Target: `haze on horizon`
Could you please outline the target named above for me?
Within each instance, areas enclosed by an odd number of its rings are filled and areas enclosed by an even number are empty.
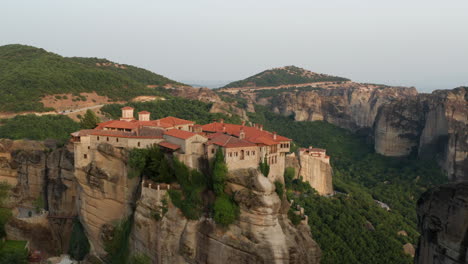
[[[346,77],[356,81],[411,86],[415,86],[421,93],[437,89],[447,89],[468,84],[468,1],[462,0],[444,1],[422,0],[406,1],[339,0],[323,1],[289,1],[265,0],[249,1],[245,0],[231,1],[208,0],[188,1],[103,0],[97,1],[18,0],[14,1],[3,1],[0,5],[0,45],[17,43],[35,46],[66,56],[98,57],[145,68],[178,81],[211,86],[245,78],[269,68],[294,65],[316,72]]]

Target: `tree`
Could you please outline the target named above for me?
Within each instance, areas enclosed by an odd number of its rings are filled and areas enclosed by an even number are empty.
[[[94,129],[97,125],[97,124],[101,122],[100,118],[95,114],[92,110],[88,109],[85,114],[80,120],[80,125],[82,129]]]
[[[216,195],[220,195],[224,194],[225,182],[227,178],[228,169],[226,164],[224,160],[224,156],[222,152],[222,150],[218,149],[215,155],[215,157],[213,165],[213,189]]]
[[[267,162],[266,157],[265,157],[263,161],[264,162],[260,162],[259,167],[260,170],[265,177],[269,177],[268,176],[270,169],[270,167]]]
[[[69,249],[68,253],[73,259],[81,261],[88,254],[90,249],[90,245],[88,239],[85,234],[84,229],[81,223],[78,219],[74,219],[73,227],[71,236],[70,241]]]
[[[171,173],[171,169],[167,160],[164,156],[161,161],[159,166],[158,173],[159,174],[157,178],[160,182],[170,183],[174,180],[173,178],[173,174]]]

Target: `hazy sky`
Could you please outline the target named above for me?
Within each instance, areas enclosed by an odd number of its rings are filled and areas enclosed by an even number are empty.
[[[2,0],[0,4],[0,45],[17,43],[33,45],[66,56],[104,57],[117,62],[139,66],[181,81],[192,83],[208,83],[241,79],[268,68],[290,65],[300,66],[313,71],[347,77],[356,81],[415,86],[421,91],[450,88],[468,84],[468,1],[396,0],[391,1],[375,0],[325,0],[319,1],[231,0],[171,0],[167,1],[145,0],[67,0]]]

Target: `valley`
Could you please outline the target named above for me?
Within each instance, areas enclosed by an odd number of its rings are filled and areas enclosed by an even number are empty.
[[[0,193],[0,235],[10,240],[28,241],[28,248],[41,251],[44,259],[66,253],[87,263],[165,263],[215,263],[219,261],[237,263],[409,263],[434,256],[445,257],[444,252],[438,252],[438,242],[420,236],[434,233],[430,222],[418,227],[430,215],[443,221],[460,221],[463,206],[446,197],[448,192],[464,197],[463,186],[440,187],[440,195],[430,189],[451,182],[462,182],[468,180],[468,88],[464,87],[421,94],[413,87],[393,87],[384,85],[356,83],[346,78],[315,73],[293,66],[271,69],[217,89],[194,88],[139,68],[95,58],[65,58],[33,47],[10,45],[0,47],[0,60],[7,71],[0,71],[0,92],[7,96],[0,110],[5,114],[0,131],[0,181],[7,182]],[[238,151],[243,162],[232,162],[238,153],[225,151],[221,158],[211,146],[227,147],[231,141],[243,147],[258,148],[253,152]],[[442,215],[425,204],[445,200],[460,213]],[[457,243],[444,246],[448,252],[457,251],[465,242],[452,231],[437,227],[441,237],[456,238]],[[84,127],[81,122],[90,110],[101,119],[98,132]],[[187,127],[167,127],[156,133],[169,115],[192,123]],[[33,69],[38,65],[51,65],[47,74]],[[16,115],[20,113],[48,113],[52,115]],[[251,165],[244,158],[251,154],[255,159]],[[170,134],[187,138],[182,141],[171,138]],[[27,85],[19,81],[19,75],[28,80]],[[113,122],[123,126],[104,128]],[[14,257],[25,258],[22,250]],[[133,112],[126,114],[121,110],[131,108]]]

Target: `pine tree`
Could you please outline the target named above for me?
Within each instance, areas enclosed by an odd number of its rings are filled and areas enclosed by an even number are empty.
[[[80,125],[82,129],[94,129],[97,125],[97,124],[101,122],[100,118],[91,110],[89,108],[84,116],[85,117],[82,117],[80,121]]]

